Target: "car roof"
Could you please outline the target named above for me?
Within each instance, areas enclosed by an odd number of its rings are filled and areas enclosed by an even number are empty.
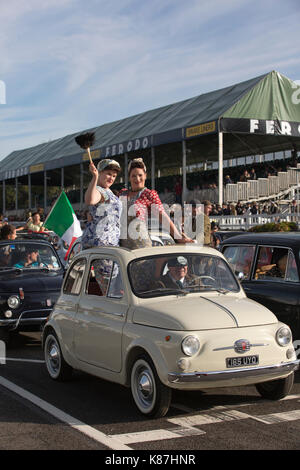
[[[265,232],[261,233],[257,232],[255,233],[249,233],[241,235],[234,236],[227,239],[222,242],[221,246],[232,244],[268,244],[275,245],[273,244],[281,245],[296,246],[294,247],[300,246],[300,232]]]
[[[41,238],[37,238],[17,237],[16,239],[12,240],[8,240],[0,239],[0,245],[6,245],[10,244],[14,245],[35,244],[40,244],[50,246],[52,247],[52,244],[48,241]]]
[[[136,250],[131,250],[126,248],[118,247],[98,247],[90,248],[86,250],[82,250],[79,254],[76,255],[76,258],[83,254],[98,254],[117,255],[124,259],[125,262],[129,262],[135,259],[151,256],[166,255],[178,253],[182,254],[191,255],[204,254],[216,256],[220,257],[224,259],[224,256],[217,250],[213,248],[206,247],[196,244],[178,244],[176,245],[168,245],[135,249]]]

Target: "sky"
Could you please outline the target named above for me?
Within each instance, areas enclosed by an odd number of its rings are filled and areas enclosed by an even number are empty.
[[[0,0],[0,161],[13,151],[30,147],[94,127],[234,84],[275,70],[293,80],[300,81],[300,0],[190,0],[186,2],[179,0],[47,0]]]

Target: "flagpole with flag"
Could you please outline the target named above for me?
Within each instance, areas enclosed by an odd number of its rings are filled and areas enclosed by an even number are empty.
[[[44,223],[44,227],[54,232],[64,241],[69,245],[68,250],[64,258],[67,259],[68,254],[75,240],[82,235],[82,231],[79,220],[78,220],[71,204],[67,196],[63,190],[60,195],[55,202],[48,215]]]

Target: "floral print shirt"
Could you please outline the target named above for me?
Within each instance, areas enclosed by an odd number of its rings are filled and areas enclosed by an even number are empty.
[[[107,202],[89,206],[89,211],[93,220],[87,223],[86,227],[82,236],[82,245],[83,249],[95,246],[118,246],[120,237],[120,222],[122,207],[121,201],[119,199],[111,190],[97,187],[98,191],[103,193],[104,190],[109,198]]]

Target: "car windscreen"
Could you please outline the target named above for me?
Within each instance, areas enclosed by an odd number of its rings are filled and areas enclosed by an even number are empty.
[[[202,254],[196,254],[190,255],[183,252],[173,255],[162,255],[142,258],[131,262],[128,267],[129,278],[133,292],[140,297],[156,297],[175,294],[178,295],[186,295],[190,293],[199,292],[217,291],[222,293],[233,292],[239,292],[240,287],[236,279],[228,265],[221,257]]]
[[[39,270],[56,271],[62,268],[62,266],[56,253],[51,245],[34,242],[20,242],[9,241],[0,243],[0,270],[19,269],[32,269]]]

